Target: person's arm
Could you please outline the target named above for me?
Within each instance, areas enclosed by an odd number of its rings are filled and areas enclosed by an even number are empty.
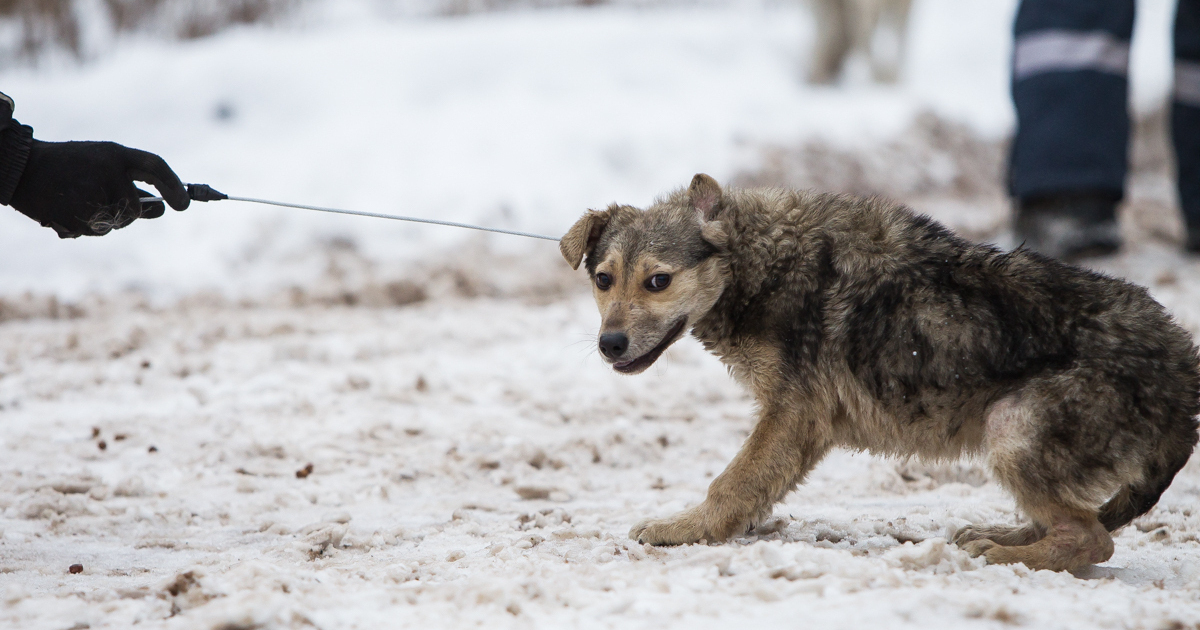
[[[13,99],[0,92],[0,204],[9,205],[27,161],[32,140],[32,128],[21,125],[12,118],[15,107]]]
[[[60,238],[74,238],[84,235],[98,236],[126,226],[135,219],[161,217],[166,207],[160,202],[143,204],[139,199],[153,195],[134,186],[134,181],[150,182],[173,209],[184,210],[190,204],[187,190],[167,164],[157,155],[109,142],[44,142],[32,138],[32,129],[12,118],[15,107],[11,98],[0,92],[0,204],[9,205],[44,226],[54,229]]]

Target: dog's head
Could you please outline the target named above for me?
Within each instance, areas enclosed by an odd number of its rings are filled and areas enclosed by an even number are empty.
[[[644,211],[630,206],[614,205],[603,211],[588,211],[561,240],[560,249],[565,259],[576,269],[585,258],[602,321],[598,342],[601,355],[619,372],[633,375],[644,370],[713,307],[725,287],[727,268],[722,255],[727,241],[722,218],[724,196],[717,182],[707,175],[697,174],[687,190],[678,191]]]

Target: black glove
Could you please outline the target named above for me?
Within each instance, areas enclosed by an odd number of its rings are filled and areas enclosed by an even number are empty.
[[[190,200],[186,189],[168,165],[157,155],[109,142],[45,142],[33,140],[24,169],[10,202],[11,206],[44,226],[53,228],[61,238],[75,238],[82,235],[99,236],[124,227],[137,218],[156,218],[164,214],[165,208],[162,202],[142,204],[140,197],[154,196],[134,186],[134,180],[150,183],[175,210],[182,211],[188,207]]]

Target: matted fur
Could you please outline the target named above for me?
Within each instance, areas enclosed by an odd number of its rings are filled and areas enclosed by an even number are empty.
[[[1196,414],[1200,411],[1200,359],[1190,337],[1143,288],[1019,249],[1009,252],[963,240],[929,218],[886,200],[786,190],[723,190],[707,175],[697,175],[688,189],[676,191],[645,210],[619,205],[588,213],[562,238],[561,251],[574,268],[585,260],[603,320],[601,334],[626,336],[628,349],[604,358],[624,372],[642,371],[687,328],[751,391],[759,407],[756,427],[728,468],[712,482],[704,502],[673,517],[638,523],[630,536],[653,545],[721,541],[754,527],[834,447],[938,460],[981,453],[996,480],[1009,491],[1031,523],[1024,527],[973,527],[960,532],[955,541],[992,562],[1023,562],[1032,568],[1069,569],[1107,559],[1113,553],[1110,533],[1151,508],[1190,455],[1197,440]],[[664,290],[647,280],[658,273],[672,278]],[[607,289],[594,284],[603,273]]]

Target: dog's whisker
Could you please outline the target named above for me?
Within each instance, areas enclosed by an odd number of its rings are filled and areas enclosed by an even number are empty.
[[[588,338],[575,341],[568,344],[568,347],[572,348],[586,344],[593,346],[595,345],[595,339],[589,336]]]

